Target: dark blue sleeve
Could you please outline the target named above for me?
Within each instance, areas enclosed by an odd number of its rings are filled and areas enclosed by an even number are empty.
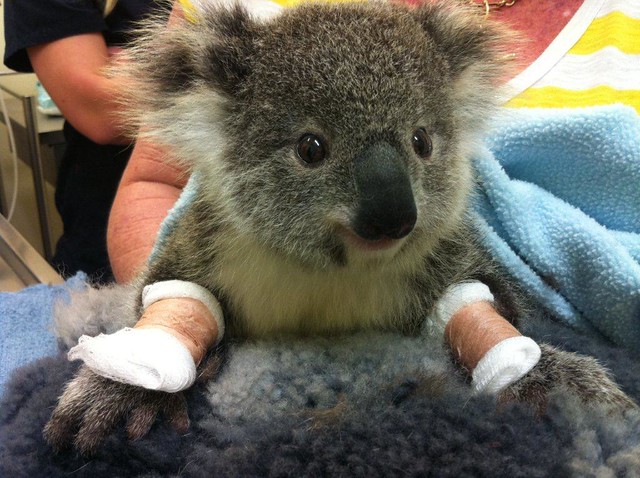
[[[4,62],[6,66],[17,71],[30,72],[32,68],[26,52],[26,48],[46,43],[63,38],[75,35],[97,32],[103,32],[107,27],[101,13],[95,3],[91,0],[6,0],[4,6],[5,49]]]

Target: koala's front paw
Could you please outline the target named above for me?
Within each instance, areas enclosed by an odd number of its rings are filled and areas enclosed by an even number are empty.
[[[499,402],[523,402],[532,404],[538,413],[542,414],[546,409],[550,394],[555,391],[563,390],[577,397],[586,405],[602,406],[611,411],[622,413],[627,410],[639,408],[637,404],[621,390],[611,378],[605,368],[593,358],[556,349],[546,344],[541,345],[542,354],[539,363],[524,377],[504,390],[499,397]]]
[[[67,385],[51,418],[44,428],[45,439],[58,451],[73,445],[83,454],[93,453],[121,419],[126,419],[126,430],[130,439],[136,439],[146,435],[155,421],[159,413],[163,414],[178,433],[185,434],[189,426],[186,404],[183,394],[153,391],[113,381],[100,376],[83,366],[76,377]]]

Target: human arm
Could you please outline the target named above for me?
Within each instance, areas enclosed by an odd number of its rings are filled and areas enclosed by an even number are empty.
[[[129,282],[145,264],[154,244],[161,223],[179,196],[186,182],[186,175],[176,164],[166,161],[167,153],[161,147],[144,140],[139,140],[135,146],[117,192],[110,215],[107,233],[107,245],[112,268],[116,280],[121,283]]]
[[[186,175],[175,162],[167,161],[168,153],[160,146],[148,139],[138,139],[122,178],[110,214],[107,235],[107,244],[112,270],[117,282],[122,283],[129,282],[145,265],[153,247],[161,223],[178,198],[187,180]],[[177,1],[173,6],[168,22],[169,26],[183,15],[181,4]]]
[[[123,86],[119,80],[105,76],[102,70],[114,60],[101,33],[88,33],[70,36],[28,48],[27,52],[33,68],[38,77],[67,120],[79,131],[97,144],[128,144],[131,140],[119,126],[117,115],[120,107],[117,100],[119,91]]]

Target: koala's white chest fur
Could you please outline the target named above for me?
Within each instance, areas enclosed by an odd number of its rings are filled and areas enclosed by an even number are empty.
[[[364,328],[386,328],[399,319],[406,308],[407,292],[406,282],[400,279],[398,272],[382,267],[369,270],[352,270],[347,267],[316,271],[286,261],[258,246],[234,243],[234,247],[227,249],[216,271],[215,281],[225,291],[237,320],[241,320],[247,335],[255,337],[283,333],[308,334],[337,333]]]

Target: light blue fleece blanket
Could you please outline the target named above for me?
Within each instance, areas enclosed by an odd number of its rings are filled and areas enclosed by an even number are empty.
[[[618,105],[574,110],[507,110],[497,123],[499,127],[490,135],[486,150],[477,155],[475,162],[481,191],[477,200],[478,221],[485,241],[498,259],[512,271],[521,283],[566,324],[586,330],[596,330],[615,343],[640,352],[640,118],[632,108]]]
[[[39,285],[33,286],[16,293],[0,292],[0,395],[2,394],[5,383],[14,369],[31,362],[38,358],[55,354],[58,348],[56,339],[52,332],[53,302],[60,300],[69,300],[69,291],[77,290],[85,286],[87,278],[85,274],[79,273],[64,284],[55,286]]]

